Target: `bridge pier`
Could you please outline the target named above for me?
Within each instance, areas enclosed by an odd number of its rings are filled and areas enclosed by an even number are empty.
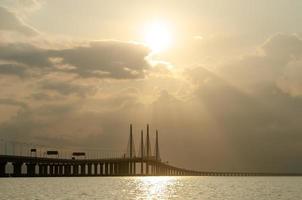
[[[146,175],[149,175],[149,164],[147,160],[146,165]]]
[[[31,177],[35,176],[35,169],[36,163],[28,163],[26,164],[27,168],[27,176]]]
[[[45,164],[39,164],[39,176],[46,176],[47,172],[46,171],[47,169]]]
[[[5,172],[7,162],[0,162],[0,177],[5,177],[6,175],[6,170]]]
[[[102,176],[104,175],[104,163],[100,163],[99,166],[100,164],[100,170],[99,173],[100,171],[99,175]]]
[[[129,161],[129,169],[128,167],[129,170],[127,175],[133,175],[134,173],[134,162]]]
[[[151,175],[154,175],[154,167],[151,163],[150,168],[151,168],[150,172],[151,170]]]
[[[71,174],[71,165],[67,164],[68,165],[64,165],[64,176],[70,176]]]
[[[59,164],[55,164],[54,167],[54,176],[59,176]]]
[[[79,165],[75,164],[73,166],[73,174],[74,176],[78,176],[79,174]]]
[[[87,164],[88,168],[88,173],[87,171],[88,174],[86,175],[91,176],[92,176],[92,163],[89,163]]]
[[[113,163],[108,163],[108,175],[113,175]]]
[[[81,176],[85,176],[86,174],[86,165],[85,164],[81,164],[80,166],[81,170],[80,174]]]
[[[59,176],[63,176],[64,174],[64,170],[63,172],[64,168],[63,164],[61,164],[59,165],[58,174]]]
[[[49,171],[48,173],[48,166],[49,168],[48,164],[43,164],[43,172],[44,176],[48,176]]]
[[[142,176],[144,173],[144,164],[142,160],[140,163],[141,164],[140,169],[141,170],[140,173]]]
[[[128,164],[129,166],[129,172],[127,172],[131,175],[133,171],[133,164],[130,160]]]
[[[91,171],[93,177],[94,176],[96,175],[96,170],[97,168],[95,163],[92,163],[91,167],[92,173]]]
[[[21,175],[21,168],[23,163],[18,162],[14,162],[16,163],[13,163],[13,176],[18,177],[22,176]]]
[[[118,171],[117,162],[114,162],[113,171],[114,169],[114,175],[118,175]]]
[[[120,162],[119,167],[120,176],[121,175],[125,176],[123,175],[129,175],[129,162]]]
[[[121,175],[121,169],[120,164],[121,163],[117,162],[115,164],[115,169],[116,175]]]
[[[101,164],[97,163],[95,163],[94,166],[94,174],[95,176],[99,176],[101,173],[100,169],[101,171]]]
[[[134,172],[135,176],[137,173],[136,168],[136,164],[138,163],[134,162]]]
[[[55,165],[51,164],[49,166],[48,164],[49,171],[48,175],[51,176],[55,175],[54,174],[54,166]]]
[[[107,176],[108,176],[108,172],[109,168],[108,163],[104,163],[105,167],[105,171],[104,175]]]

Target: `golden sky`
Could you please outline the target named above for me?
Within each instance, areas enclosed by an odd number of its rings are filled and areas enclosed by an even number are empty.
[[[78,0],[53,0],[49,1],[37,0],[1,0],[0,8],[0,138],[29,142],[122,149],[127,146],[128,124],[133,123],[137,141],[140,129],[150,122],[153,133],[156,127],[160,130],[161,155],[177,165],[203,170],[269,170],[278,172],[286,170],[292,172],[301,170],[302,140],[302,98],[302,2],[298,0],[256,0],[252,1],[232,0],[189,0],[153,1],[135,0],[123,1],[113,0],[109,1],[99,0],[82,1]]]

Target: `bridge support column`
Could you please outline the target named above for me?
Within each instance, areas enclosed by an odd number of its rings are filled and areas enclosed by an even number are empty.
[[[153,163],[151,166],[151,174],[154,175],[155,175],[155,165]]]
[[[121,175],[121,171],[120,162],[118,162],[115,164],[115,168],[117,169],[115,169],[116,175]]]
[[[44,165],[43,164],[39,164],[39,176],[44,176]]]
[[[0,162],[0,177],[5,177],[6,175],[6,171],[5,173],[6,164],[8,163],[4,162]]]
[[[114,173],[114,163],[110,163],[110,175],[113,175]]]
[[[160,175],[161,174],[160,169],[160,167],[157,163],[156,166],[156,175]]]
[[[132,175],[133,169],[133,164],[130,160],[128,164],[130,169],[129,170],[128,174]]]
[[[109,168],[108,164],[109,165],[108,163],[104,163],[105,165],[105,174],[107,177],[109,169]]]
[[[43,164],[42,166],[43,172],[43,176],[48,176],[48,165],[47,164]]]
[[[144,169],[143,171],[144,165],[143,161],[141,161],[141,165],[140,170],[141,170],[140,174],[143,175],[144,173]]]
[[[35,168],[36,164],[34,163],[28,163],[26,164],[27,168],[27,176],[31,177],[35,176]]]
[[[99,164],[98,163],[94,163],[94,174],[95,176],[99,175],[98,172],[98,166]]]
[[[95,163],[93,164],[94,168],[94,176],[97,176],[98,174],[98,163]]]
[[[88,176],[91,176],[92,174],[92,164],[90,163],[87,164],[88,168]]]
[[[57,167],[59,167],[58,170],[58,174],[59,176],[63,176],[64,174],[63,168],[64,170],[64,168],[62,164],[61,164]]]
[[[74,176],[78,176],[79,174],[79,167],[76,163],[74,166],[73,164],[73,174]]]
[[[127,162],[120,162],[119,165],[119,174],[122,175],[129,175],[129,163]]]
[[[70,176],[71,174],[71,165],[67,164],[69,165],[64,165],[64,176]]]
[[[104,175],[104,169],[103,171],[104,165],[104,163],[100,163],[99,166],[100,164],[100,174],[99,172],[100,176],[102,176]]]
[[[60,165],[56,164],[54,166],[54,176],[58,176],[59,174],[59,166]]]
[[[147,160],[146,165],[146,175],[149,175],[149,164]]]
[[[44,175],[43,174],[42,164],[38,164],[38,168],[39,170],[38,175],[40,176]]]
[[[130,172],[129,166],[129,162],[126,162],[125,165],[125,175],[127,175],[128,176]]]
[[[17,163],[13,163],[13,176],[16,177],[20,177],[21,175],[21,171],[22,163],[16,162]]]
[[[118,163],[114,163],[114,174],[117,175],[119,174],[118,169]]]
[[[133,168],[133,174],[136,175],[136,162],[133,162],[134,168],[133,166],[134,170]]]
[[[54,166],[55,165],[51,164],[49,166],[49,176],[53,176],[54,174]]]
[[[81,176],[85,176],[86,174],[86,164],[81,164]]]

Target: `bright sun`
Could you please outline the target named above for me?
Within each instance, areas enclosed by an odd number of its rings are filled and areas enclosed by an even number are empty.
[[[161,21],[156,21],[152,23],[151,23],[145,27],[144,33],[145,37],[144,40],[147,45],[151,48],[154,53],[162,52],[163,51],[167,49],[171,44],[172,40],[169,27],[168,24]]]

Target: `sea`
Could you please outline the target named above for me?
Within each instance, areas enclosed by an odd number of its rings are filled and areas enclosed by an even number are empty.
[[[0,199],[7,200],[37,200],[41,199],[52,200],[56,199],[60,200],[93,199],[117,200],[130,199],[171,199],[184,200],[188,199],[205,200],[302,200],[302,177],[176,177],[77,177],[31,178],[0,178]]]

